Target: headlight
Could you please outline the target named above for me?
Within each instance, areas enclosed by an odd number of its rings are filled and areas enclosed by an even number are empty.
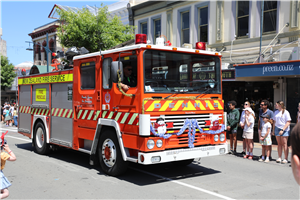
[[[225,139],[225,134],[223,133],[221,134],[220,135],[220,140],[222,143]]]
[[[214,136],[214,141],[217,142],[219,138],[219,136],[217,135]]]
[[[159,148],[161,148],[163,144],[163,141],[159,139],[158,141],[157,139],[156,146]]]
[[[148,149],[153,149],[155,145],[155,142],[153,140],[149,140],[148,139],[147,144]]]

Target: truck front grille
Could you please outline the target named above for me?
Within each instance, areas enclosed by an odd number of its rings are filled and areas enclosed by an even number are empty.
[[[200,127],[204,130],[209,130],[209,128],[213,125],[206,125],[206,121],[210,121],[213,115],[214,116],[218,116],[221,121],[223,118],[222,114],[186,114],[184,115],[169,115],[151,116],[151,123],[154,128],[154,124],[159,117],[163,118],[166,124],[173,123],[173,127],[168,127],[167,125],[167,133],[165,134],[174,134],[168,140],[164,140],[166,141],[166,148],[170,148],[187,147],[188,145],[188,138],[189,140],[188,131],[188,127],[186,130],[183,134],[177,136],[176,133],[178,133],[180,129],[184,126],[184,123],[186,119],[196,119],[198,123],[199,127]],[[201,134],[198,129],[196,131],[194,145],[195,146],[206,144],[210,144],[210,139],[211,137],[207,134]]]

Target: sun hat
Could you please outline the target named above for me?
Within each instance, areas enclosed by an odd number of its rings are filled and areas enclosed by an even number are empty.
[[[252,113],[254,111],[249,107],[246,108],[242,110],[247,111],[248,111]]]
[[[270,119],[270,116],[267,114],[265,113],[260,116],[261,118],[265,118]]]

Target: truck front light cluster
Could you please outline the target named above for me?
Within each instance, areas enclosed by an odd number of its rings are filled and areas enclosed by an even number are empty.
[[[151,139],[147,141],[147,148],[149,149],[153,149],[155,145],[155,144],[154,140],[151,140]]]
[[[220,135],[220,140],[222,143],[225,139],[225,134],[223,133],[221,134]]]
[[[159,148],[161,148],[163,144],[163,141],[159,139],[159,140],[156,141],[156,146]]]
[[[219,139],[219,136],[217,135],[214,136],[214,140],[216,143]]]

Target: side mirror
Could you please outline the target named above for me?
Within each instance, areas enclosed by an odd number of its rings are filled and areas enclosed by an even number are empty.
[[[113,61],[111,65],[111,78],[113,83],[118,83],[118,70],[119,68],[121,72],[120,76],[121,74],[121,83],[123,80],[123,63],[118,61]]]

